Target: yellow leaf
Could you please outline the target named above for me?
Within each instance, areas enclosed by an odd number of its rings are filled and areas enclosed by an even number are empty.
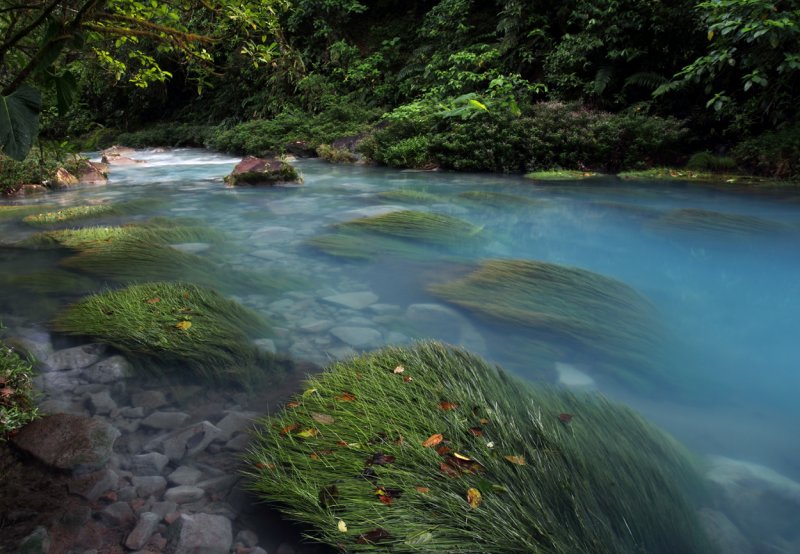
[[[452,455],[456,458],[465,461],[472,461],[471,458],[456,452],[455,451]]]
[[[475,488],[468,489],[466,497],[469,504],[472,509],[477,509],[480,505],[482,501],[482,496],[479,490]]]
[[[709,41],[713,39],[715,35],[715,33],[713,30],[709,30],[711,31],[708,31],[707,38]]]
[[[476,108],[481,109],[488,112],[488,108],[482,103],[474,99],[469,99],[469,104]]]
[[[400,365],[395,368],[394,367],[393,373],[396,374],[402,374],[405,370],[405,368],[401,365]]]
[[[328,425],[332,424],[336,421],[333,417],[327,414],[317,413],[312,413],[311,416],[313,420],[321,424]]]
[[[302,396],[304,397],[308,397],[317,392],[317,390],[316,388],[312,388],[303,392]]]
[[[187,320],[183,320],[176,324],[175,327],[181,330],[187,330],[192,327],[192,323],[191,322]]]
[[[297,437],[305,439],[315,437],[320,432],[315,428],[308,428],[296,434]]]
[[[339,520],[338,525],[338,530],[342,533],[347,533],[348,529],[346,524],[343,520]]]
[[[524,457],[522,456],[512,455],[508,455],[503,457],[510,463],[522,466],[526,465],[526,461]]]

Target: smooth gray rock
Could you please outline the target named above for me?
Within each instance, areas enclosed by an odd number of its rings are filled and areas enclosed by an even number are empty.
[[[109,414],[117,408],[117,404],[111,397],[110,392],[108,390],[88,395],[88,404],[92,413],[98,415],[104,415]]]
[[[232,475],[224,474],[198,482],[196,486],[205,490],[210,494],[222,495],[226,495],[241,478],[235,474]]]
[[[44,371],[58,371],[70,369],[83,369],[99,361],[106,349],[105,345],[99,344],[88,344],[80,346],[56,351],[48,356],[41,362],[41,366]]]
[[[106,465],[113,451],[113,444],[121,433],[116,428],[101,420],[69,414],[53,414],[39,419],[23,427],[12,439],[16,446],[42,462],[55,468],[77,472],[87,472],[99,469]]]
[[[255,412],[248,412],[228,411],[226,415],[215,426],[220,430],[220,434],[217,440],[225,441],[229,440],[234,434],[244,431],[252,427],[254,421],[259,415]]]
[[[63,398],[50,398],[40,403],[39,408],[40,414],[47,414],[64,413],[83,416],[88,415],[83,402],[78,399],[67,396]],[[45,375],[59,375],[54,373]]]
[[[208,243],[196,242],[193,243],[186,243],[174,244],[168,245],[172,248],[186,253],[195,254],[203,252],[208,250],[213,246]]]
[[[15,350],[35,359],[38,363],[45,359],[53,353],[53,349],[49,333],[41,329],[24,327],[13,330],[10,337],[4,341],[9,346]]]
[[[242,530],[237,533],[235,538],[235,542],[241,543],[243,545],[250,548],[255,547],[258,543],[258,535],[254,532],[250,530]]]
[[[379,298],[376,294],[368,291],[363,292],[352,292],[333,295],[322,298],[322,301],[330,304],[355,310],[361,310],[377,302]]]
[[[224,449],[230,451],[240,452],[245,450],[249,444],[250,440],[250,435],[242,433],[237,435],[224,444]]]
[[[164,494],[164,499],[167,501],[174,502],[177,504],[183,504],[196,501],[202,499],[205,494],[205,490],[197,486],[185,485],[180,485],[166,490]]]
[[[409,305],[402,320],[414,326],[420,336],[437,338],[450,343],[462,346],[473,352],[480,353],[486,352],[486,343],[482,336],[466,318],[458,312],[444,305],[433,303],[421,303]]]
[[[197,514],[191,515],[183,514],[170,525],[167,532],[168,542],[165,552],[169,554],[228,554],[232,544],[232,528],[230,520],[224,517],[206,514]]]
[[[207,448],[209,444],[219,437],[222,431],[206,420],[175,431],[154,440],[147,444],[145,448],[149,450],[160,450],[174,462],[178,462],[186,456],[191,457],[198,454]]]
[[[157,514],[162,520],[168,515],[174,513],[178,507],[177,503],[169,501],[160,501],[152,504],[150,511]]]
[[[147,498],[151,496],[158,498],[163,494],[167,486],[167,482],[165,478],[161,476],[134,476],[131,480],[132,484],[136,489],[137,495],[142,498]]]
[[[115,355],[98,362],[85,369],[83,373],[84,378],[94,383],[107,384],[122,380],[129,376],[131,372],[131,364],[123,357],[119,355]]]
[[[128,502],[118,501],[104,508],[98,515],[98,519],[104,524],[110,527],[125,526],[131,523],[135,520],[135,516]]]
[[[169,458],[163,454],[156,452],[151,452],[144,454],[134,455],[130,460],[130,470],[134,475],[141,476],[161,475],[164,469],[169,462]]]
[[[186,422],[189,419],[190,415],[182,412],[175,412],[157,411],[152,413],[141,421],[141,425],[155,429],[164,430],[170,430],[178,428]]]
[[[168,403],[164,393],[158,390],[147,390],[136,393],[132,395],[132,405],[135,407],[140,407],[147,411],[157,409],[164,406]]]
[[[334,322],[330,320],[313,320],[303,324],[299,327],[301,331],[309,333],[319,333],[324,332],[328,330],[334,326]]]
[[[133,419],[139,419],[143,418],[145,414],[144,410],[141,406],[137,407],[127,406],[119,409],[119,415],[126,418]]]
[[[96,501],[99,498],[106,492],[116,490],[119,485],[119,475],[114,471],[110,469],[104,469],[82,477],[71,480],[68,485],[68,489],[72,494],[76,494],[92,502]]]
[[[37,389],[46,394],[58,395],[61,396],[65,393],[74,391],[80,383],[81,371],[76,369],[76,370],[41,373],[34,378],[34,383]]]
[[[168,482],[172,485],[195,485],[202,478],[203,474],[200,470],[194,467],[183,465],[178,468],[167,476]]]
[[[140,516],[138,521],[135,527],[127,537],[125,541],[125,547],[131,550],[137,550],[143,548],[144,546],[157,529],[161,518],[160,516],[152,512],[143,512]]]
[[[367,348],[380,346],[382,342],[382,334],[378,331],[369,327],[359,327],[339,326],[331,329],[331,334],[349,346],[356,348]]]

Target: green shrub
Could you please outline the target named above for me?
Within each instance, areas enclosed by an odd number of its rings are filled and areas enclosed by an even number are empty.
[[[43,156],[39,148],[33,148],[23,162],[17,161],[0,154],[0,194],[13,192],[24,184],[42,184],[52,179],[57,169],[63,167],[72,173],[76,173],[80,158],[59,150],[54,151],[46,148]]]
[[[132,358],[140,370],[153,373],[162,371],[185,372],[212,383],[251,384],[272,367],[272,359],[256,350],[250,339],[264,336],[268,329],[266,322],[257,314],[209,289],[182,283],[149,283],[90,296],[67,308],[54,319],[53,326],[58,331],[72,335],[88,336],[117,348]]]
[[[157,147],[202,147],[207,143],[214,127],[184,123],[169,122],[156,124],[137,131],[121,133],[117,135],[113,142],[134,148]]]
[[[32,384],[33,372],[31,364],[23,359],[11,349],[0,343],[0,442],[4,441],[8,435],[38,417],[38,411],[34,402],[35,393]]]
[[[736,162],[733,158],[726,156],[719,156],[706,152],[699,152],[692,155],[687,162],[686,167],[691,170],[698,171],[723,172],[730,172],[736,170]]]
[[[294,398],[279,414],[260,420],[245,470],[251,489],[290,517],[312,526],[310,537],[344,551],[530,553],[536,552],[697,553],[710,551],[689,497],[701,493],[701,480],[685,451],[673,440],[628,409],[593,395],[576,397],[569,392],[535,388],[465,352],[434,343],[423,343],[410,348],[390,348],[334,365],[307,383],[305,392]]]
[[[356,154],[345,148],[336,148],[328,144],[320,144],[316,150],[319,157],[331,163],[355,163],[357,160]]]
[[[761,135],[743,141],[734,147],[732,154],[738,165],[751,174],[759,175],[781,179],[800,180],[800,125],[792,125],[776,131],[768,131]]]

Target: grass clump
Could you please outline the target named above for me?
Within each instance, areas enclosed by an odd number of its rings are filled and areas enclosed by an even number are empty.
[[[709,550],[688,495],[699,491],[700,479],[682,447],[630,410],[595,396],[575,396],[567,392],[531,387],[468,353],[436,343],[423,343],[410,348],[389,348],[335,365],[308,382],[306,391],[290,401],[282,412],[260,421],[247,461],[248,486],[265,500],[280,506],[287,515],[312,526],[311,538],[346,551],[439,552],[532,552],[701,553]]]
[[[719,173],[724,172],[730,173],[736,170],[737,166],[736,162],[732,157],[715,155],[709,152],[699,152],[692,155],[687,162],[686,168],[695,171],[702,171]]]
[[[33,214],[24,217],[23,221],[32,225],[49,225],[78,220],[102,216],[112,215],[115,211],[113,206],[109,204],[96,204],[98,205],[81,206],[77,206],[65,208],[59,210]]]
[[[551,170],[530,172],[525,175],[525,177],[532,180],[547,181],[581,180],[599,176],[600,174],[595,172],[574,170],[552,169]]]
[[[0,221],[7,220],[21,219],[22,218],[29,215],[41,213],[43,209],[48,211],[52,208],[51,206],[35,205],[0,205]]]
[[[110,345],[130,356],[140,369],[153,371],[153,367],[188,373],[211,383],[250,384],[272,366],[272,359],[256,350],[250,339],[262,336],[269,330],[266,322],[257,314],[209,289],[182,283],[148,283],[90,296],[68,307],[55,318],[53,325],[56,330],[71,335],[89,336],[99,341]]]
[[[582,269],[529,260],[488,260],[463,278],[429,287],[431,292],[449,302],[495,320],[534,331],[540,336],[548,336],[574,344],[596,356],[621,364],[618,377],[639,382],[643,368],[653,370],[653,360],[662,340],[662,331],[651,303],[622,282]]]
[[[637,170],[620,172],[617,176],[622,179],[629,180],[655,180],[678,181],[713,181],[722,179],[719,175],[715,175],[707,171],[665,167],[661,167],[643,170]]]
[[[790,231],[788,227],[780,223],[752,216],[717,212],[703,209],[687,208],[669,211],[653,222],[653,226],[660,229],[668,229],[709,233],[718,235],[741,236],[768,235]]]
[[[0,343],[0,442],[4,441],[9,435],[38,417],[38,410],[35,404],[35,393],[32,382],[33,376],[33,369],[30,363],[25,360],[10,348]]]
[[[319,157],[331,163],[356,163],[358,160],[357,156],[352,152],[345,148],[337,148],[328,144],[320,144],[316,150]]]
[[[474,238],[481,232],[482,228],[460,219],[447,215],[410,210],[403,210],[374,216],[361,218],[340,224],[339,228],[360,230],[430,244],[447,245]]]

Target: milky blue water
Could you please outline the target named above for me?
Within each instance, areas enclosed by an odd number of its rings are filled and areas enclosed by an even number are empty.
[[[382,343],[416,334],[401,322],[409,304],[444,303],[425,288],[481,259],[506,258],[539,260],[586,269],[622,281],[651,300],[666,331],[662,347],[672,383],[643,389],[614,380],[594,367],[592,356],[559,343],[560,361],[593,378],[595,388],[640,410],[698,452],[723,455],[764,464],[800,480],[800,409],[796,398],[800,395],[800,197],[789,194],[758,194],[677,183],[635,182],[606,178],[581,182],[535,183],[518,176],[409,172],[302,160],[295,163],[306,181],[299,187],[229,189],[221,181],[238,160],[198,150],[136,153],[146,164],[113,168],[108,186],[81,187],[15,203],[37,203],[50,206],[151,199],[155,203],[119,220],[142,219],[155,215],[193,218],[226,233],[230,240],[214,254],[222,259],[220,277],[229,269],[285,272],[298,276],[298,290],[274,298],[259,290],[237,291],[236,298],[267,315],[277,328],[273,339],[278,350],[317,361],[348,354],[347,346],[327,332],[302,330],[307,324],[326,319],[330,324],[376,328]],[[306,246],[310,238],[330,231],[335,223],[403,207],[454,215],[482,227],[483,243],[453,259],[450,252],[432,252],[426,257],[408,260],[386,255],[370,262],[353,262],[329,257]],[[527,340],[524,329],[512,332],[472,313],[451,306],[469,326],[465,345],[477,345],[482,355],[534,380],[555,381],[559,373],[551,368],[526,371],[527,350],[512,351]],[[0,263],[4,276],[3,311],[44,321],[66,298],[34,299],[15,294],[8,277],[54,266],[54,254],[35,255],[3,250]],[[681,228],[663,222],[669,212],[688,208],[760,218],[758,231]],[[320,298],[353,291],[374,291],[385,310],[335,311]],[[460,198],[467,191],[500,192],[538,201],[499,209]],[[382,200],[378,193],[405,187],[442,196],[441,201],[411,205]],[[0,221],[4,242],[22,239],[36,231],[15,221]],[[455,341],[465,337],[443,327],[437,337]]]

